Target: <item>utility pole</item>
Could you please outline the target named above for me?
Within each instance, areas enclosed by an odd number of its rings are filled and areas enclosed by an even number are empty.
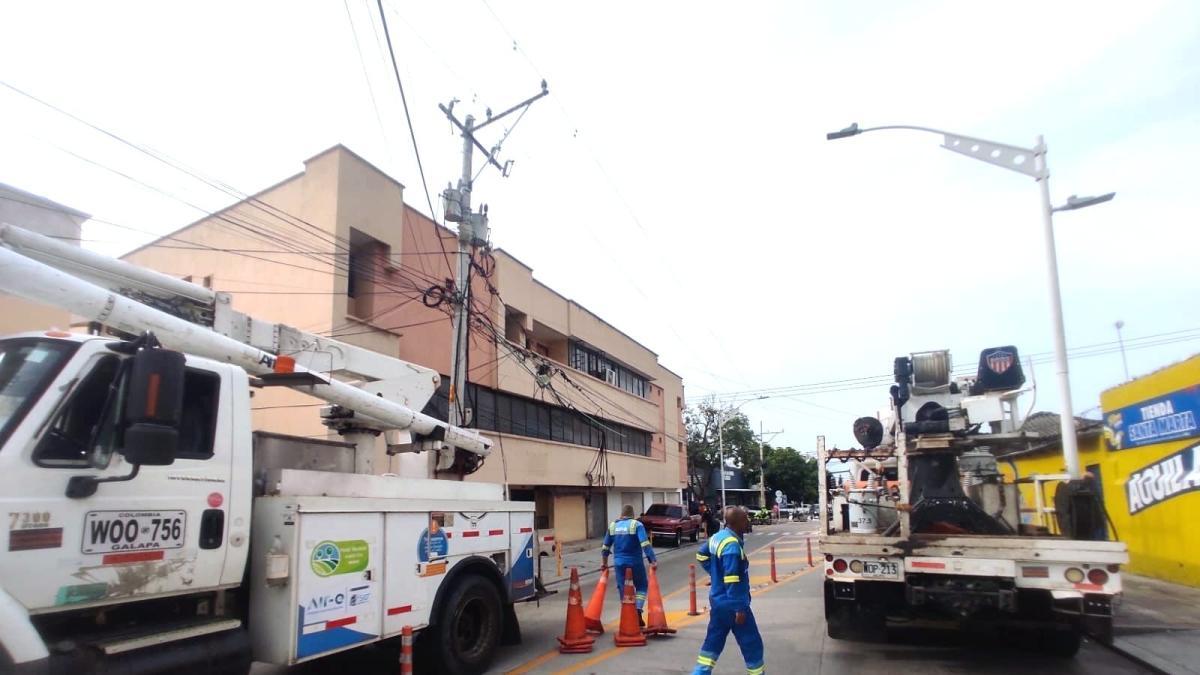
[[[490,150],[476,139],[476,132],[517,111],[523,111],[536,101],[549,93],[545,79],[541,83],[541,92],[494,116],[488,108],[486,121],[478,125],[473,115],[467,115],[461,123],[453,114],[454,100],[448,105],[439,104],[439,108],[460,131],[463,139],[462,171],[457,187],[449,187],[442,193],[445,221],[458,223],[457,252],[457,270],[451,302],[453,310],[448,421],[451,426],[467,426],[471,421],[471,415],[465,406],[468,339],[470,331],[471,290],[469,280],[473,250],[488,245],[489,235],[487,205],[478,211],[472,209],[471,198],[474,178],[473,171],[473,152],[477,148],[484,153],[487,163],[500,170],[503,177],[507,177],[511,171],[512,160],[501,164],[496,157],[512,126]],[[456,459],[452,453],[439,453],[437,471],[447,471],[453,467]]]
[[[768,433],[773,437],[783,432],[784,430],[769,432],[764,432],[762,422],[760,419],[759,451],[760,467],[760,507],[765,509],[766,505],[765,480],[764,443],[764,434]]]

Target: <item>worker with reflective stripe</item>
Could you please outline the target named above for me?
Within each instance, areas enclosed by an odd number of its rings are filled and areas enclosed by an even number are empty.
[[[620,518],[610,524],[601,548],[602,560],[602,568],[607,568],[610,553],[615,555],[616,582],[614,586],[619,596],[623,594],[625,569],[631,569],[636,593],[636,605],[640,622],[648,585],[646,571],[643,562],[643,553],[652,566],[656,568],[656,557],[643,524],[634,518],[634,508],[630,505],[624,505]]]
[[[699,654],[693,675],[710,675],[724,647],[728,634],[732,631],[742,653],[749,675],[760,675],[764,673],[763,642],[750,607],[749,564],[744,549],[742,537],[749,528],[748,514],[741,507],[729,507],[725,509],[725,527],[701,545],[695,557],[711,578],[710,601],[710,616],[707,633]]]

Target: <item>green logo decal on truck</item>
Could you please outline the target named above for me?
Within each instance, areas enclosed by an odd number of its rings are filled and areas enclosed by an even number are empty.
[[[345,541],[323,541],[315,546],[310,557],[310,565],[314,573],[321,577],[365,571],[369,563],[369,544],[363,540],[347,540]]]

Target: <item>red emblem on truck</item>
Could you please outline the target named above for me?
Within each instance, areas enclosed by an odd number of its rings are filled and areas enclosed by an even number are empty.
[[[989,369],[996,374],[1000,375],[1006,372],[1014,363],[1014,356],[1011,352],[1003,351],[997,351],[987,356],[986,361]]]

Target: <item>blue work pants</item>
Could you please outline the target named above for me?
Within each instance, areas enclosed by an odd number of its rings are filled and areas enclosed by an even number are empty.
[[[624,591],[625,569],[631,569],[635,591],[636,606],[638,611],[642,611],[646,598],[648,584],[645,566],[641,561],[632,564],[619,562],[614,565],[615,579],[615,585],[619,598],[623,597]]]
[[[715,608],[710,611],[707,633],[699,654],[693,675],[710,675],[725,645],[729,632],[732,631],[741,651],[746,664],[748,675],[762,675],[764,671],[764,645],[753,614],[748,607],[745,611],[745,622],[739,626],[735,621],[735,611]]]

